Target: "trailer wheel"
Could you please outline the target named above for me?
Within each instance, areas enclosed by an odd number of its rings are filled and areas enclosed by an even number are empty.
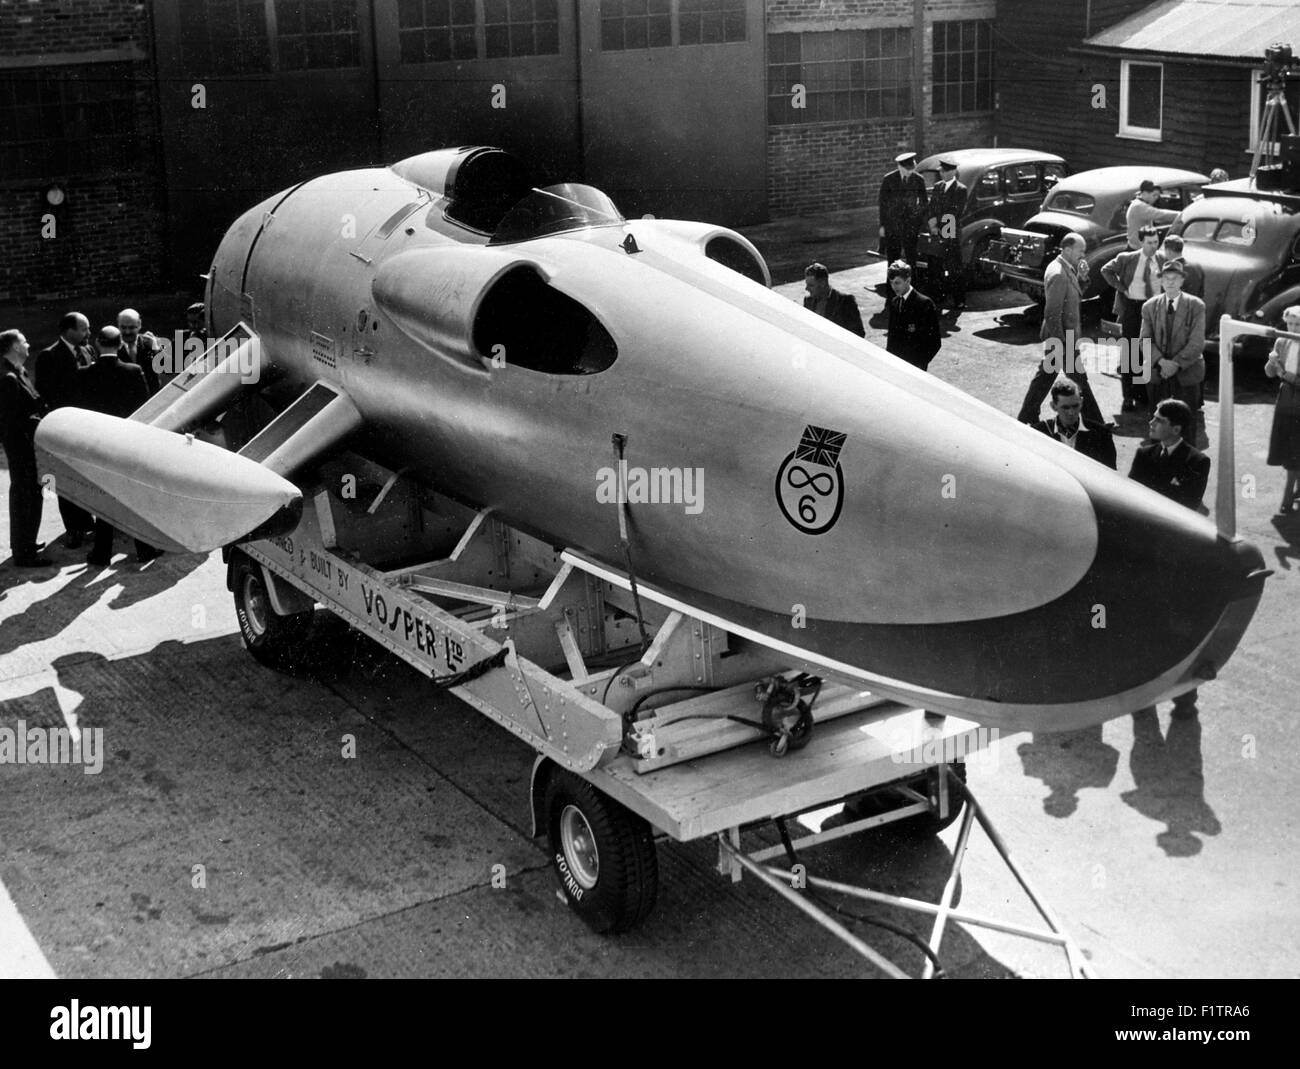
[[[602,934],[626,931],[640,924],[653,909],[657,892],[657,859],[650,825],[576,775],[557,768],[547,785],[545,809],[552,862],[568,904],[593,931]]]
[[[916,834],[925,836],[937,834],[947,828],[960,816],[965,803],[963,798],[949,787],[949,811],[946,817],[941,818],[931,814],[918,815],[902,823],[914,830]],[[915,785],[916,789],[937,798],[939,768],[929,770]],[[967,782],[967,774],[965,762],[957,761],[947,765],[963,785]]]
[[[232,565],[232,585],[238,622],[245,646],[255,659],[266,666],[282,670],[291,667],[302,655],[304,641],[312,623],[313,612],[303,612],[285,616],[277,614],[273,609],[260,566],[241,554]]]
[[[946,817],[940,818],[931,813],[919,814],[890,823],[886,827],[921,837],[935,835],[947,828],[960,816],[965,801],[950,788],[949,793],[949,811]],[[851,819],[862,819],[890,811],[915,800],[892,788],[885,788],[851,798],[845,805],[845,815]],[[939,770],[934,768],[907,781],[907,786],[930,797],[937,796]],[[965,762],[956,761],[947,765],[964,785],[967,780]]]

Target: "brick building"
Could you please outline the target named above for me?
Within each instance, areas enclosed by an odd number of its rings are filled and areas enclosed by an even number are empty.
[[[780,216],[870,204],[894,154],[993,143],[993,0],[153,0],[0,0],[0,126],[11,156],[0,178],[0,301],[140,291],[168,284],[192,289],[224,229],[240,211],[276,190],[323,172],[390,161],[442,144],[500,144],[532,164],[538,182],[578,178],[605,189],[629,216],[649,212],[742,225]]]
[[[148,4],[131,0],[0,0],[0,142],[5,158],[0,170],[0,299],[22,299],[148,289],[159,285],[165,256],[165,191],[159,177],[157,102]]]
[[[994,0],[771,0],[767,5],[768,73],[767,204],[773,217],[875,204],[879,181],[901,151],[916,151],[922,155],[945,150],[994,144],[995,86],[993,79]]]

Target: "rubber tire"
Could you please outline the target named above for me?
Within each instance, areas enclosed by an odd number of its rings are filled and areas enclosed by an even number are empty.
[[[921,836],[935,835],[947,828],[960,817],[965,804],[964,798],[949,786],[949,813],[945,818],[939,818],[931,814],[920,815],[901,822],[901,825]],[[963,785],[967,782],[967,770],[964,762],[957,761],[948,765]],[[937,776],[937,769],[926,773],[927,786],[930,777]],[[925,790],[918,786],[917,790]]]
[[[882,826],[883,830],[891,830],[921,837],[927,837],[938,834],[950,825],[960,816],[965,802],[950,789],[949,795],[950,803],[948,816],[941,819],[930,813],[914,815]],[[852,804],[852,815],[854,819],[877,815],[909,803],[913,800],[892,789],[886,788],[861,797]],[[929,794],[929,779],[938,772],[932,769],[908,780],[907,784],[919,793]],[[963,784],[967,782],[966,765],[959,761],[949,765]]]
[[[657,857],[650,824],[603,794],[584,779],[557,767],[547,783],[544,810],[552,863],[567,903],[592,930],[600,935],[627,931],[642,923],[654,907],[657,894]],[[568,871],[560,828],[562,814],[569,806],[575,807],[586,821],[596,847],[598,866],[594,886],[584,889]]]
[[[253,657],[265,666],[279,670],[289,670],[302,659],[306,639],[315,614],[309,611],[288,615],[279,615],[272,609],[261,566],[241,554],[232,564],[231,579],[237,619],[245,647]],[[249,614],[249,599],[259,597],[262,605]],[[263,622],[261,628],[255,622],[256,618]]]

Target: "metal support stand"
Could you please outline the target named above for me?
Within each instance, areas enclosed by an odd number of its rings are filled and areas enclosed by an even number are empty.
[[[938,903],[883,893],[805,874],[801,877],[808,887],[911,910],[934,918],[928,944],[931,952],[937,955],[949,921],[965,923],[1060,947],[1065,953],[1071,979],[1096,978],[1076,942],[1062,928],[1055,915],[1011,856],[1010,850],[968,788],[948,770],[947,787],[965,800],[966,808],[963,814],[951,869]],[[952,905],[973,825],[978,823],[1045,923],[1048,931],[983,916]],[[821,907],[791,887],[789,872],[758,862],[773,855],[777,847],[747,853],[740,848],[738,837],[719,834],[720,851],[733,863],[751,873],[892,978],[907,978],[907,974],[866,944]],[[820,842],[901,817],[892,813],[798,842]],[[924,979],[934,978],[933,961],[927,957],[920,977]],[[908,806],[898,814],[911,815],[917,807]]]

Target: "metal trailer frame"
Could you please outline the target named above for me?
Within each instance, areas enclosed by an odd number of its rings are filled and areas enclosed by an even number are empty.
[[[790,718],[765,728],[754,720],[756,679],[795,679],[804,668],[789,652],[749,642],[651,586],[636,584],[645,624],[655,637],[642,653],[629,576],[573,551],[558,551],[544,542],[351,453],[322,465],[300,523],[289,536],[237,544],[226,551],[241,630],[250,649],[252,607],[240,600],[236,569],[241,553],[260,573],[270,615],[288,618],[322,605],[528,743],[536,752],[531,787],[534,837],[547,828],[544,800],[548,781],[560,768],[579,777],[665,837],[682,842],[715,837],[723,876],[754,875],[891,978],[907,975],[792,885],[791,873],[771,866],[771,858],[909,818],[937,831],[966,803],[950,874],[938,904],[885,894],[798,873],[806,887],[909,909],[934,918],[927,946],[937,955],[948,921],[959,921],[1057,945],[1064,949],[1072,978],[1092,975],[1081,953],[1024,876],[952,764],[989,744],[986,728],[872,696],[855,685],[823,681],[812,705],[811,739],[778,758]],[[978,821],[1049,927],[1045,932],[955,909],[952,901],[974,821]],[[791,840],[785,822],[862,796],[902,800],[887,810]],[[784,844],[742,849],[741,835],[775,825]],[[635,714],[662,691],[693,694]],[[922,977],[935,974],[929,956]]]

